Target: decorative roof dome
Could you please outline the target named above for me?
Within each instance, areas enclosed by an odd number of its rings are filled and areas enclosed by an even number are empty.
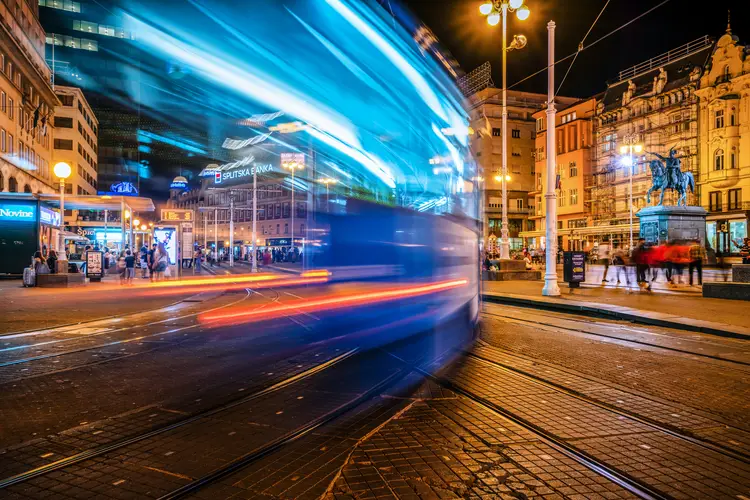
[[[173,179],[172,183],[179,183],[177,182],[186,183],[186,185],[188,181],[187,180],[184,176],[178,176]]]

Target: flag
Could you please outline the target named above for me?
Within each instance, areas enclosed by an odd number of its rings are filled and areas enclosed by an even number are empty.
[[[47,132],[47,116],[49,115],[44,115],[41,120],[41,124],[42,128],[41,133],[46,136]]]
[[[555,190],[557,190],[561,189],[561,175],[559,174],[556,175],[555,184]]]
[[[34,131],[37,127],[39,121],[40,115],[40,113],[41,103],[40,103],[34,113],[33,118],[33,127]]]

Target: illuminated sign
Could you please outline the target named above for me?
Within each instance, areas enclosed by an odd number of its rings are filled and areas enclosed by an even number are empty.
[[[124,181],[111,185],[110,190],[113,194],[114,193],[121,195],[138,195],[138,189],[130,182],[126,182]]]
[[[280,160],[282,165],[287,164],[294,163],[298,165],[305,165],[305,153],[280,153]]]
[[[214,184],[220,184],[229,181],[237,180],[249,177],[251,178],[254,174],[261,174],[271,172],[273,171],[273,165],[269,164],[257,164],[249,168],[238,168],[231,170],[214,172]]]
[[[161,209],[161,221],[193,221],[193,214],[192,210],[174,209]]]
[[[44,207],[40,207],[40,221],[45,224],[53,226],[60,226],[60,216],[59,212],[54,211]]]
[[[210,177],[220,170],[220,166],[217,164],[211,164],[207,166],[200,172],[199,177]]]
[[[170,185],[170,189],[183,189],[187,188],[187,184],[186,182],[178,181],[176,182],[172,182]]]
[[[8,204],[0,204],[0,220],[11,221],[36,221],[36,205]]]
[[[176,228],[155,228],[154,235],[155,242],[163,244],[167,252],[169,260],[169,264],[172,265],[176,263]]]

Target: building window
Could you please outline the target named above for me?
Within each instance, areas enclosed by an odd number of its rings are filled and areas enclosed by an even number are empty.
[[[2,112],[7,113],[7,108],[6,93],[4,92],[0,92],[0,109]]]
[[[521,149],[516,147],[513,147],[512,150],[512,156],[520,157],[521,155]]]
[[[569,204],[572,205],[576,205],[578,202],[578,190],[579,189],[575,188],[570,190],[569,195],[569,200],[570,198]]]
[[[736,152],[734,147],[730,153],[730,168],[737,168],[736,161]]]
[[[279,235],[280,233],[280,224],[276,224],[276,235]]]
[[[6,133],[4,129],[0,129],[0,153],[5,152],[6,150]]]
[[[12,192],[13,193],[17,192],[18,188],[18,185],[16,180],[12,175],[9,179],[8,186],[8,192]]]
[[[737,210],[741,208],[741,195],[742,189],[733,189],[728,191],[728,210]]]
[[[55,139],[54,142],[54,149],[67,150],[73,151],[73,142],[72,140],[60,139]]]
[[[577,125],[573,125],[569,127],[570,129],[570,140],[569,142],[570,150],[574,150],[578,148],[578,136],[577,134],[578,130]]]
[[[54,119],[54,126],[57,128],[73,128],[73,119],[68,117],[64,117],[56,116]]]
[[[8,98],[8,116],[11,121],[12,119],[13,121],[15,112],[14,111],[14,102],[12,98]]]
[[[523,210],[524,206],[524,201],[522,198],[516,200],[516,208],[520,210]]]
[[[723,170],[724,168],[724,152],[722,149],[718,149],[714,154],[714,164],[715,170]]]
[[[514,174],[521,174],[521,166],[518,164],[512,164],[511,167],[511,172]]]
[[[492,128],[492,136],[495,137],[500,137],[501,135],[501,129],[499,128]]]
[[[520,139],[521,138],[521,134],[519,129],[513,129],[512,132],[512,138],[516,138]]]
[[[286,223],[284,225],[284,233],[285,235],[289,234],[289,225],[290,224]]]
[[[536,121],[536,130],[537,132],[542,131],[546,129],[546,123],[545,118],[538,118]]]
[[[735,109],[733,106],[730,111],[730,118],[729,116],[730,122],[730,126],[735,126],[736,124],[736,116]]]
[[[719,191],[709,192],[709,211],[721,211],[721,192]]]
[[[51,8],[72,12],[81,13],[81,8],[80,3],[70,0],[39,0],[39,6],[45,6]]]
[[[724,126],[724,110],[716,110],[715,113],[715,128],[723,128]]]
[[[576,162],[571,162],[569,166],[569,177],[576,177],[578,174],[577,166]]]

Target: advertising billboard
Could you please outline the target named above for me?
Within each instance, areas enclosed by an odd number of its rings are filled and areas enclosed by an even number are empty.
[[[38,203],[34,201],[7,200],[0,200],[0,274],[22,274],[24,268],[30,265],[32,257],[35,251],[39,250],[39,236]]]
[[[176,264],[177,260],[177,253],[176,228],[172,227],[168,227],[166,228],[156,228],[154,231],[154,241],[157,243],[162,243],[167,251],[169,259],[169,264],[172,265]]]

